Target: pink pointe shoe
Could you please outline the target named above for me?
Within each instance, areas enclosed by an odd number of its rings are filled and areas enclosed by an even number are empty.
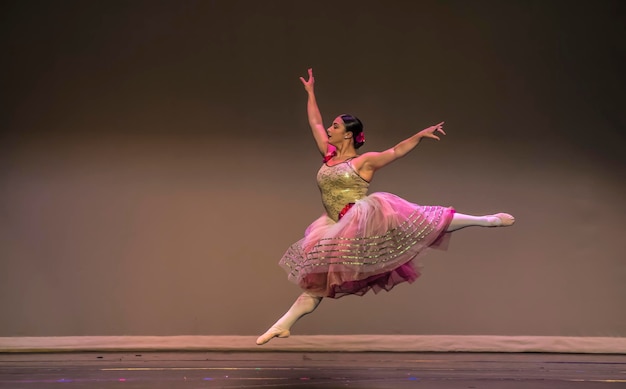
[[[513,225],[515,223],[515,219],[512,215],[505,213],[499,213],[492,215],[492,216],[498,219],[494,224],[493,227],[504,227]]]
[[[289,330],[285,330],[277,327],[272,327],[262,335],[256,340],[256,344],[258,345],[262,345],[268,342],[275,337],[282,338],[286,338],[290,336],[290,332]]]

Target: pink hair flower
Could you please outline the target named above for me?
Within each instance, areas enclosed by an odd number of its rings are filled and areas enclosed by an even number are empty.
[[[355,139],[357,143],[365,143],[365,139],[364,132],[360,132],[356,137]]]

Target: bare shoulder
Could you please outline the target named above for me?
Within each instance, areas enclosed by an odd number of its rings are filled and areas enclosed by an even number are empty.
[[[364,154],[359,157],[358,165],[355,163],[355,169],[360,173],[364,175],[373,174],[374,172],[395,161],[398,157],[395,152],[393,148],[380,152],[369,152]]]
[[[379,152],[369,152],[362,154],[355,158],[351,162],[353,167],[364,179],[367,175],[368,178],[365,179],[369,180],[373,174],[374,170],[371,163],[374,160],[382,153]]]
[[[357,164],[360,167],[366,167],[371,164],[372,164],[372,162],[380,158],[384,153],[385,152],[368,152],[360,155],[356,158],[354,160],[354,164],[356,168]]]

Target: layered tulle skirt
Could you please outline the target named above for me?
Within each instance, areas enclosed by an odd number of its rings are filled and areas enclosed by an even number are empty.
[[[419,206],[390,193],[377,192],[357,201],[337,223],[326,215],[321,216],[307,228],[303,238],[289,247],[279,263],[288,273],[289,280],[299,285],[302,289],[315,296],[336,298],[349,294],[363,295],[371,289],[376,293],[382,290],[389,290],[399,283],[415,281],[420,275],[415,259],[428,248],[445,248],[449,235],[445,232],[451,221],[455,212],[453,208],[437,206]]]

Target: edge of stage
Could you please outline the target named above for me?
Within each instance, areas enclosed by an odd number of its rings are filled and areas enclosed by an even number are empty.
[[[255,345],[256,336],[73,336],[51,337],[0,337],[0,353],[111,351],[273,351],[316,352],[497,352],[520,353],[524,352],[557,353],[626,354],[626,337],[574,337],[552,336],[478,336],[456,335],[294,335],[286,339],[275,339],[262,346]]]

